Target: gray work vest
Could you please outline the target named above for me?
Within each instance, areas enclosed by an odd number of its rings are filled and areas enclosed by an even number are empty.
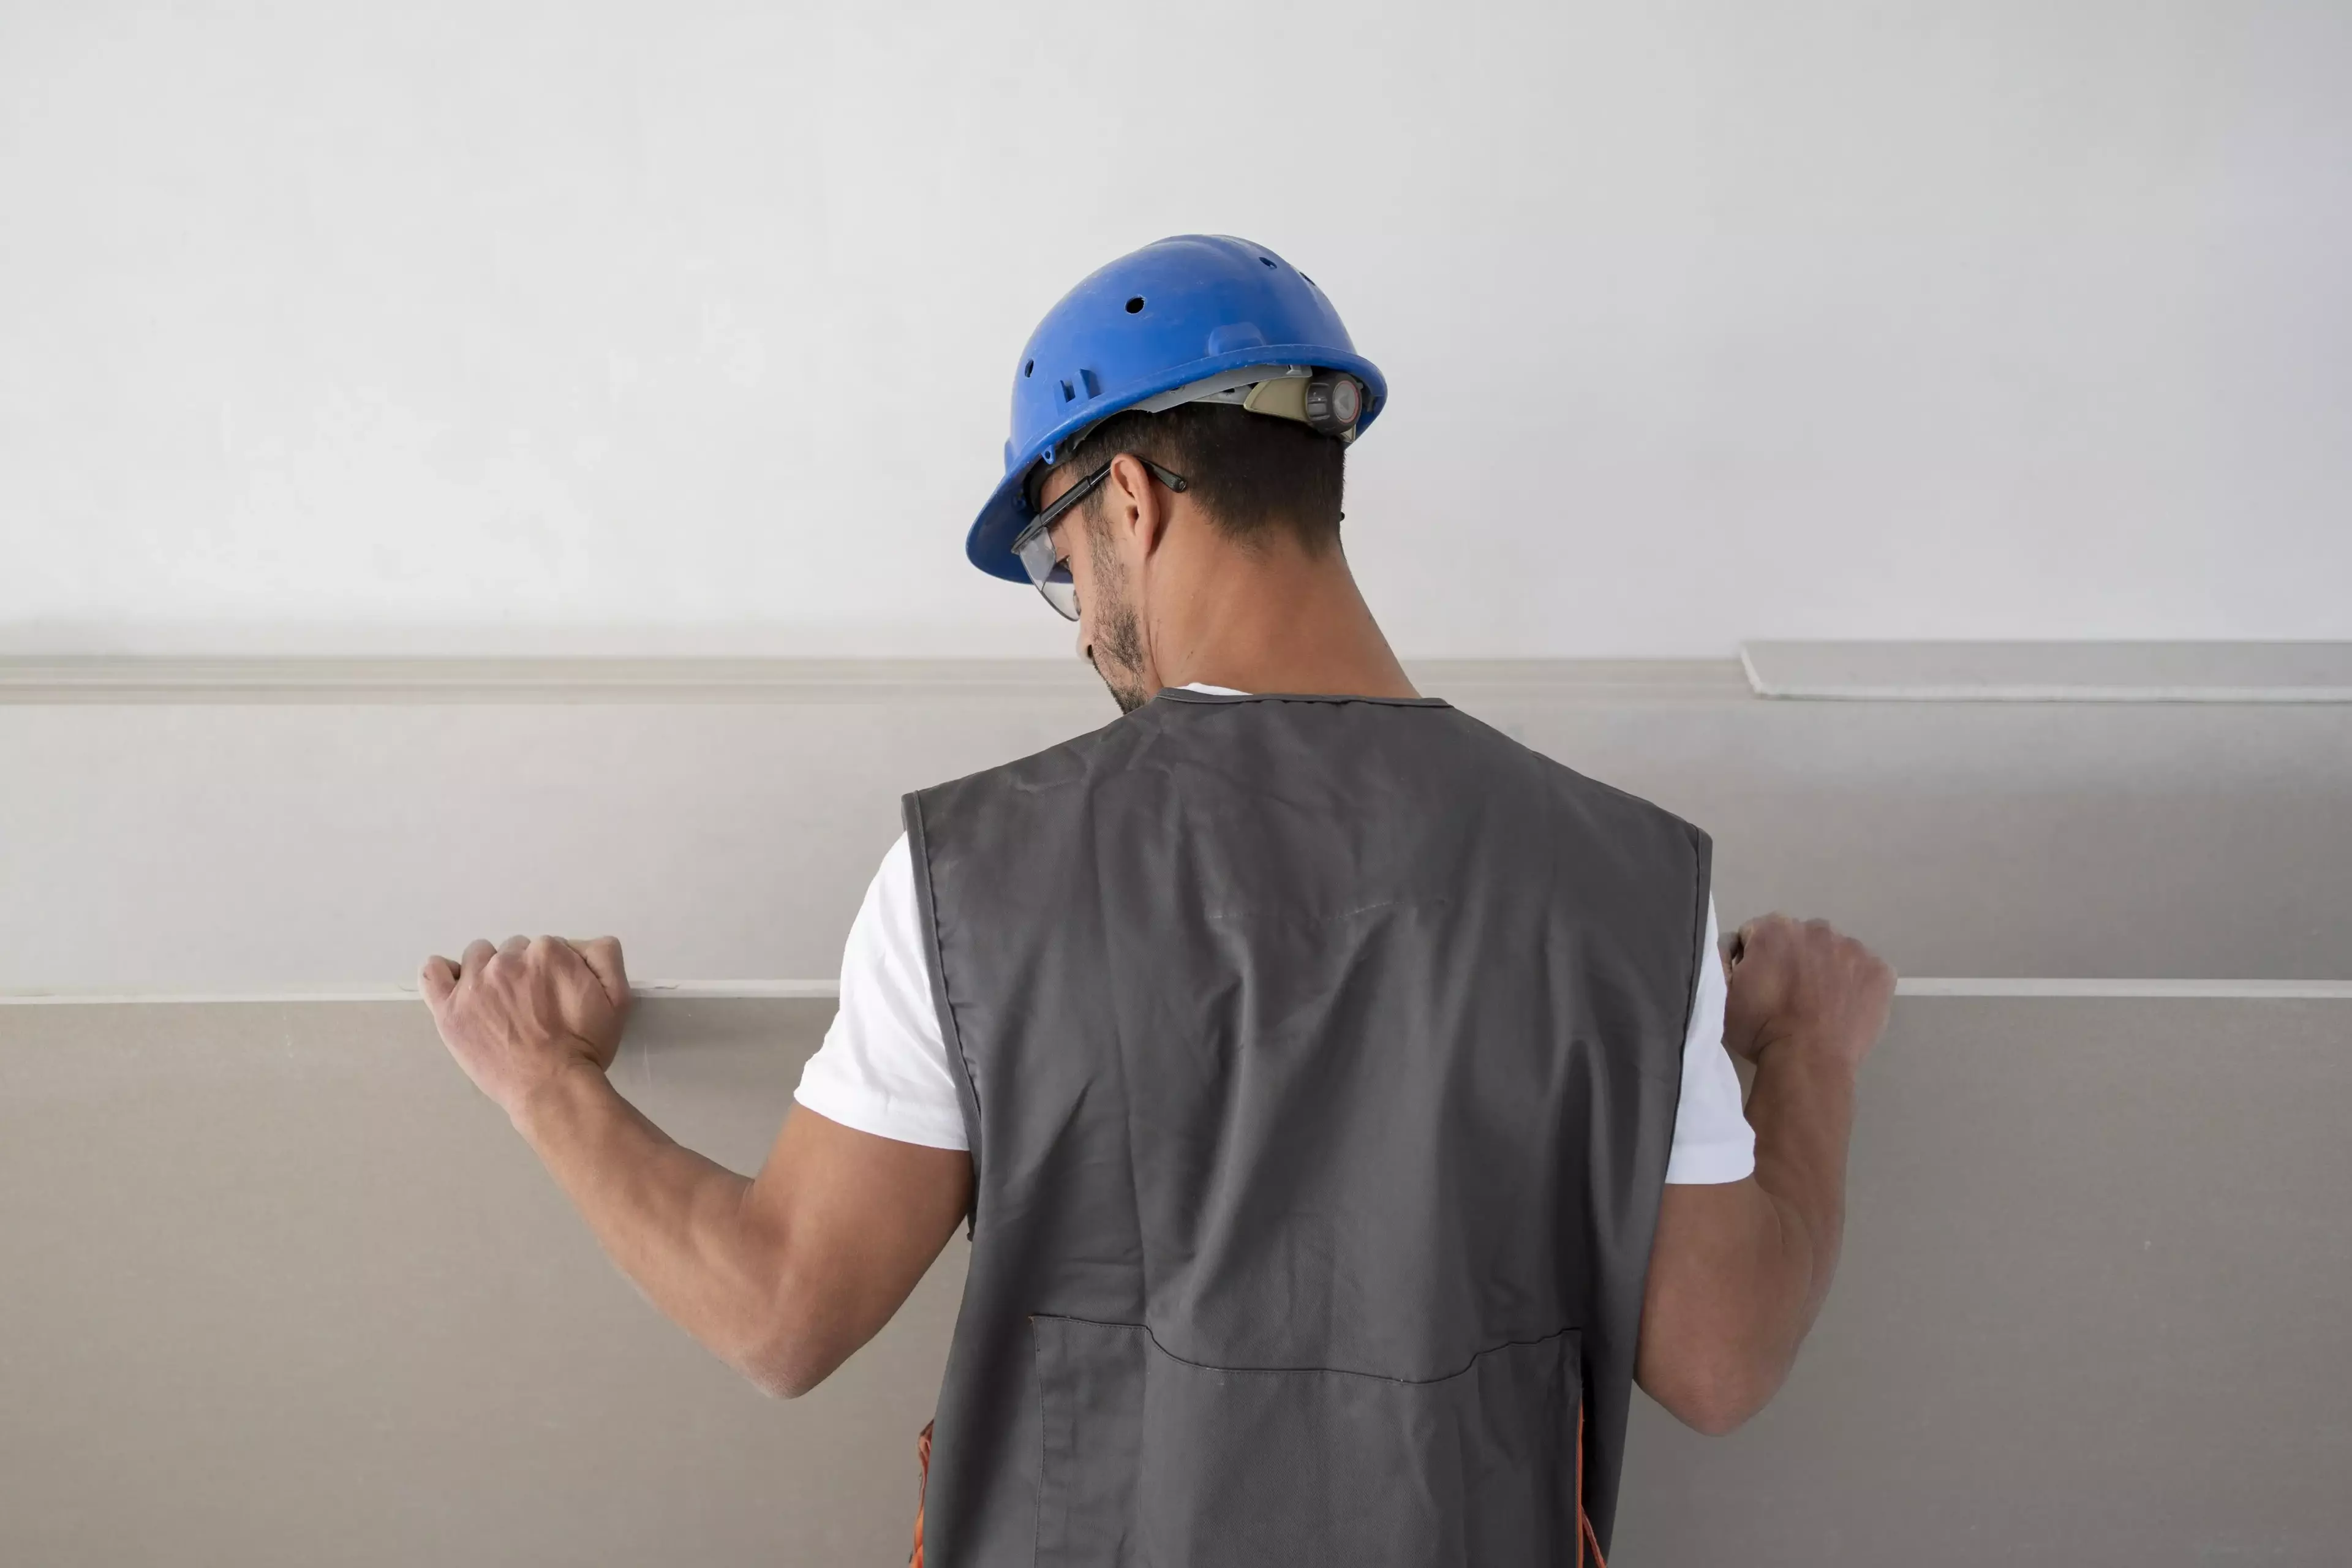
[[[969,1278],[936,1417],[925,1513],[926,1568],[1544,1568],[1580,1562],[1576,1489],[1605,1549],[1612,1527],[1643,1285],[1666,1165],[1707,901],[1710,840],[1674,816],[1544,758],[1440,700],[1164,692],[1104,729],[1019,762],[908,796],[905,807],[936,1004],[961,1092],[976,1177]]]

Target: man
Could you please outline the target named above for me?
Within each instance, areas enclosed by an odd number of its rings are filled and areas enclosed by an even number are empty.
[[[1873,955],[1816,921],[1751,921],[1718,962],[1706,836],[1655,807],[1570,773],[1413,689],[1357,590],[1339,542],[1344,450],[1381,412],[1387,387],[1315,284],[1269,250],[1232,238],[1183,236],[1122,258],[1077,286],[1036,331],[1017,371],[1005,476],[966,542],[982,569],[1039,586],[1119,702],[1119,721],[1047,752],[915,795],[845,945],[840,1012],[761,1175],[748,1182],[667,1141],[606,1080],[629,998],[617,943],[515,940],[425,965],[425,994],[451,1051],[542,1156],[617,1262],[667,1313],[767,1390],[790,1397],[817,1384],[883,1326],[962,1221],[971,1226],[969,1283],[930,1443],[923,1526],[934,1568],[1040,1563],[1579,1563],[1610,1541],[1631,1382],[1702,1432],[1729,1432],[1772,1395],[1822,1303],[1835,1263],[1855,1071],[1883,1027],[1893,976]],[[1744,1115],[1731,1052],[1756,1064]]]

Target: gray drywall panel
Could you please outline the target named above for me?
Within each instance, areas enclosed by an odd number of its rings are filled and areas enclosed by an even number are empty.
[[[917,1495],[914,1438],[929,1414],[961,1282],[963,1245],[954,1245],[892,1326],[824,1386],[791,1405],[766,1398],[659,1317],[609,1263],[523,1143],[449,1060],[421,1005],[373,1005],[0,1008],[0,1563],[463,1565],[903,1563]],[[642,1008],[614,1077],[674,1136],[746,1173],[759,1167],[830,1004],[656,1002]]]
[[[1715,834],[1717,903],[1726,924],[1774,908],[1825,917],[1873,942],[1903,973],[1918,975],[2352,978],[2352,706],[1798,703],[1755,700],[1525,704],[1476,709],[1548,754],[1674,809]]]
[[[2338,1563],[2352,1535],[2352,1430],[2342,1404],[2352,1377],[2352,1002],[1946,999],[1906,999],[1864,1082],[1852,1162],[1844,1258],[1832,1296],[1781,1395],[1730,1437],[1705,1439],[1639,1400],[1614,1563],[1824,1565]]]
[[[899,1563],[913,1500],[912,1436],[930,1410],[965,1254],[958,1238],[898,1321],[820,1390],[789,1405],[761,1398],[656,1315],[611,1267],[519,1140],[448,1061],[420,1006],[316,1004],[0,1007],[0,1562],[394,1564]],[[1827,1311],[1780,1398],[1730,1438],[1697,1438],[1640,1400],[1615,1563],[2332,1563],[2352,1534],[2352,1429],[2339,1406],[2351,1374],[2352,1002],[1905,998],[1864,1082],[1844,1265]],[[757,1168],[828,1008],[811,1002],[647,1002],[614,1079],[672,1134],[742,1171]]]
[[[870,677],[772,700],[559,700],[0,704],[0,991],[251,992],[410,981],[425,954],[520,931],[621,935],[635,974],[673,980],[829,979],[863,889],[897,829],[899,794],[1027,752],[1110,720],[1108,699],[1066,679],[988,688]],[[1776,906],[1839,921],[1912,974],[2352,978],[2352,707],[1768,702],[1714,678],[1641,683],[1538,666],[1504,679],[1488,669],[1431,669],[1423,683],[1567,763],[1675,808],[1717,836],[1719,903],[1727,923]]]

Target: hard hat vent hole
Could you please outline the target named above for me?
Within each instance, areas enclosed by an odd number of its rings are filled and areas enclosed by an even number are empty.
[[[1139,313],[1144,309],[1145,301],[1141,296],[1129,298],[1126,303],[1125,309],[1129,314]]]
[[[1024,363],[1024,378],[1033,375],[1034,367],[1034,359]]]
[[[1270,268],[1274,268],[1277,265],[1270,257],[1261,256],[1259,259],[1263,265]]]
[[[1313,287],[1313,280],[1310,276],[1307,275],[1302,272],[1300,276],[1304,281]]]

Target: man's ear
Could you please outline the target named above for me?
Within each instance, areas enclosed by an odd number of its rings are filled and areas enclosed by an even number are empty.
[[[1132,454],[1122,453],[1114,459],[1108,481],[1122,522],[1131,531],[1143,555],[1154,552],[1164,537],[1169,520],[1166,492],[1157,488],[1148,468]]]

